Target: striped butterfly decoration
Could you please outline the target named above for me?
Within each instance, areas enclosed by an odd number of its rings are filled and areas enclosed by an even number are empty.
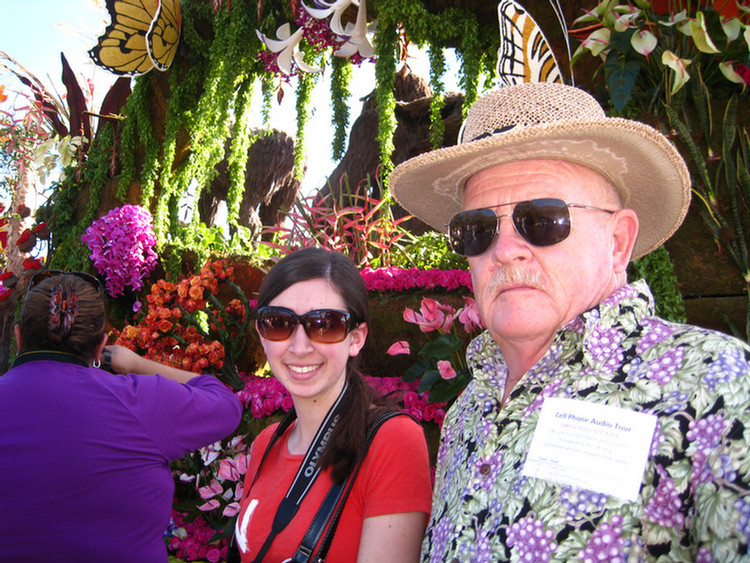
[[[498,50],[497,70],[501,85],[505,86],[525,82],[555,82],[562,83],[563,79],[555,56],[546,38],[536,22],[522,6],[513,0],[502,0],[498,5],[498,14],[500,30],[500,46]],[[551,2],[564,31],[566,29],[560,7]]]
[[[154,68],[164,71],[170,66],[176,54],[180,37],[181,23],[180,0],[105,0],[112,21],[89,54],[96,64],[116,74],[131,76],[142,74]]]

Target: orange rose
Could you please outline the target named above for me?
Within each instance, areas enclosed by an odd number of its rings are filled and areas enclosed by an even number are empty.
[[[183,299],[187,293],[187,290],[189,285],[187,281],[183,280],[178,283],[178,284],[176,288],[178,296]]]

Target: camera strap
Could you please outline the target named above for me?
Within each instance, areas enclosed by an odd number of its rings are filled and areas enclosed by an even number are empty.
[[[348,387],[346,383],[343,389],[321,424],[287,492],[278,507],[271,526],[271,531],[252,563],[261,563],[276,536],[290,523],[302,502],[320,473],[320,458],[335,427],[340,417],[345,404],[345,397]],[[247,490],[247,495],[257,479],[264,461],[273,447],[296,418],[296,413],[293,408],[277,427],[261,459],[252,484]]]
[[[363,453],[361,457],[346,483],[333,483],[293,557],[289,561],[293,563],[309,563],[312,559],[313,563],[323,563],[330,547],[342,512],[347,499],[371,444],[379,428],[389,419],[404,414],[397,412],[385,412],[379,416],[369,429]],[[311,559],[315,547],[318,543],[325,530],[325,536],[316,557]]]

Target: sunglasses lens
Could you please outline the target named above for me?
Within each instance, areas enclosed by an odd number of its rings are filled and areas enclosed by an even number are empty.
[[[521,202],[516,205],[512,214],[514,225],[518,233],[527,241],[535,246],[542,247],[554,245],[566,239],[570,233],[570,216],[568,208],[565,202],[558,199],[549,198]]]
[[[335,343],[344,340],[348,332],[348,315],[338,311],[330,310],[323,310],[319,311],[312,311],[304,316],[304,325],[305,331],[310,339],[316,342],[323,343]]]
[[[493,243],[497,230],[498,219],[495,213],[490,209],[478,209],[459,213],[452,218],[449,225],[449,237],[452,248],[458,254],[466,256],[476,256],[485,252]]]
[[[337,343],[345,339],[350,329],[349,320],[349,314],[341,311],[331,310],[315,310],[299,316],[290,311],[268,307],[263,307],[258,310],[257,323],[258,330],[262,337],[271,341],[282,341],[290,338],[297,324],[301,323],[309,339],[319,343]]]
[[[290,337],[297,323],[296,319],[292,314],[281,311],[270,309],[261,309],[258,313],[257,324],[258,330],[261,335],[268,340],[273,341],[280,341],[285,340]]]

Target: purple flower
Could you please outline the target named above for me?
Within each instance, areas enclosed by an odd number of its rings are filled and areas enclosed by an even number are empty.
[[[143,281],[149,275],[156,265],[157,255],[154,249],[157,240],[152,227],[152,218],[149,212],[142,207],[131,205],[126,205],[119,208],[112,209],[109,213],[93,222],[82,236],[82,241],[87,244],[91,252],[90,257],[99,273],[105,276],[107,292],[114,297],[123,294],[125,287],[129,286],[138,291],[143,287]]]

